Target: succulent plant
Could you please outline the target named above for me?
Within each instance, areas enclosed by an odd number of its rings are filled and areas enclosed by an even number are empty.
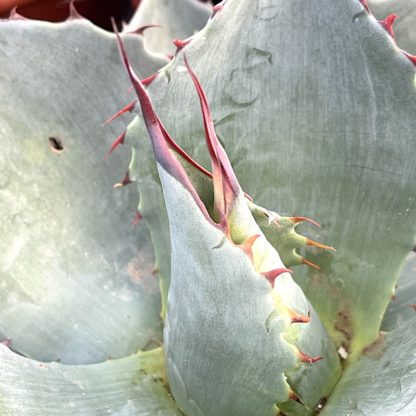
[[[412,415],[416,412],[414,255],[416,175],[414,167],[415,59],[409,49],[413,14],[398,24],[396,43],[392,17],[385,17],[386,1],[274,0],[229,0],[209,9],[191,0],[174,0],[165,8],[162,1],[143,1],[134,18],[119,34],[106,33],[75,14],[66,23],[54,24],[21,19],[16,13],[0,24],[2,91],[0,174],[1,252],[0,337],[0,415],[184,415],[188,416],[361,415]],[[412,2],[392,1],[389,7],[404,11]],[[174,57],[168,45],[176,37]],[[129,125],[126,113],[135,113]]]

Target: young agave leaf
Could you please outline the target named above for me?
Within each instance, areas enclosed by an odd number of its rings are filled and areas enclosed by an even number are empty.
[[[263,235],[249,210],[246,198],[236,178],[228,158],[216,135],[207,101],[201,86],[185,59],[185,64],[200,98],[207,147],[211,158],[212,182],[208,182],[209,189],[203,189],[202,196],[211,193],[211,199],[200,198],[198,190],[208,184],[201,181],[194,185],[188,172],[193,169],[203,171],[206,176],[211,176],[185,153],[171,138],[155,112],[146,90],[131,68],[124,47],[120,44],[121,54],[139,99],[145,124],[150,136],[161,181],[168,214],[171,236],[172,263],[164,341],[170,387],[177,402],[187,415],[275,415],[279,408],[288,415],[311,414],[321,395],[329,393],[339,377],[340,367],[336,351],[314,312],[314,323],[310,324],[309,305],[299,287],[295,284],[276,251]],[[300,344],[307,346],[317,356],[311,356],[299,349]],[[315,371],[304,370],[304,365],[317,367]],[[205,206],[203,200],[213,202],[213,206]]]
[[[123,31],[128,32],[135,31],[150,24],[160,26],[157,28],[146,31],[145,36],[145,44],[151,50],[165,54],[173,54],[176,48],[173,42],[176,39],[182,40],[191,36],[205,25],[212,11],[212,7],[197,0],[142,0],[135,14]]]
[[[265,209],[249,202],[249,207],[257,223],[265,234],[267,238],[277,250],[282,258],[282,261],[289,267],[296,265],[305,264],[319,270],[319,266],[304,258],[298,253],[299,249],[309,246],[316,247],[334,252],[336,251],[333,247],[327,246],[297,233],[296,228],[301,222],[308,222],[320,228],[320,224],[306,217],[283,217],[276,213]]]
[[[69,366],[57,363],[46,364],[28,359],[15,354],[3,345],[0,345],[0,371],[2,376],[0,380],[0,412],[2,416],[71,416],[75,415],[84,416],[110,415],[125,416],[178,416],[182,415],[175,405],[167,390],[163,354],[161,349],[143,352],[124,358],[93,365]]]
[[[10,339],[12,348],[20,353],[43,361],[58,360],[67,363],[88,363],[128,355],[161,339],[160,298],[153,270],[153,251],[145,224],[132,230],[131,222],[135,214],[138,198],[134,188],[118,190],[111,187],[123,177],[127,166],[129,149],[124,149],[109,160],[104,159],[111,143],[123,127],[122,122],[115,122],[114,127],[100,128],[105,119],[127,99],[119,91],[127,91],[129,85],[120,65],[113,35],[96,28],[85,20],[73,20],[60,24],[20,20],[0,21],[1,68],[0,157],[0,279],[2,286],[0,293],[0,341]],[[146,77],[167,61],[162,57],[147,54],[138,36],[126,36],[126,43],[140,62],[140,75]]]
[[[414,306],[416,301],[415,266],[415,257],[414,253],[408,260],[399,280],[399,287],[396,298],[391,302],[384,318],[382,329],[388,332],[380,332],[379,339],[365,350],[361,359],[347,368],[329,400],[321,415],[326,416],[339,415],[337,414],[390,416],[396,414],[411,416],[416,413],[416,337],[416,318]]]
[[[335,340],[346,348],[352,360],[360,354],[363,347],[377,338],[379,327],[403,262],[414,243],[416,200],[416,173],[411,155],[416,152],[413,127],[416,110],[414,65],[395,45],[389,34],[366,10],[359,0],[294,2],[238,1],[229,0],[207,25],[184,49],[208,93],[208,100],[215,109],[214,121],[244,190],[258,203],[287,216],[304,215],[319,221],[323,228],[302,228],[312,240],[328,243],[337,249],[337,253],[317,248],[299,254],[319,266],[320,270],[303,266],[298,268],[295,276]],[[199,115],[195,111],[196,103],[181,61],[177,58],[169,69],[170,78],[161,78],[149,87],[156,107],[167,128],[190,153],[204,164],[207,160],[199,140],[202,134],[198,126]]]

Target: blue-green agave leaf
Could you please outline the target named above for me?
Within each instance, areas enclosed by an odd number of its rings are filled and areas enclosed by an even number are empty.
[[[160,26],[155,28],[147,30],[144,35],[145,43],[150,50],[166,54],[173,54],[176,48],[172,42],[176,39],[182,40],[191,36],[205,25],[212,11],[212,6],[203,3],[197,0],[142,0],[135,14],[127,26],[124,28],[124,32],[134,31],[149,24]]]
[[[413,416],[416,412],[416,319],[415,307],[416,299],[416,285],[415,254],[411,254],[408,259],[402,271],[396,296],[390,303],[383,321],[382,330],[377,341],[365,349],[361,359],[347,367],[340,381],[322,412],[322,416],[344,415],[359,416],[390,416],[394,415],[407,416]]]
[[[10,340],[13,349],[27,356],[44,361],[59,360],[65,363],[89,363],[128,355],[161,340],[160,301],[157,279],[153,274],[153,251],[145,224],[131,228],[139,197],[134,187],[113,190],[113,185],[122,179],[127,169],[130,149],[122,149],[107,160],[105,156],[112,142],[123,130],[123,123],[116,121],[112,126],[102,127],[102,123],[118,108],[131,98],[124,96],[129,84],[120,64],[113,35],[97,28],[85,20],[73,20],[60,24],[20,20],[0,21],[0,94],[2,103],[0,113],[0,216],[0,283],[0,340]],[[147,77],[167,61],[163,57],[151,55],[144,50],[140,36],[125,36],[128,49],[140,60],[140,76]]]
[[[187,415],[275,415],[279,408],[289,414],[311,414],[322,395],[330,392],[340,373],[339,361],[335,348],[313,311],[313,325],[309,316],[310,306],[299,287],[295,284],[276,251],[264,236],[254,219],[225,152],[216,137],[207,101],[201,86],[185,59],[185,64],[200,98],[207,145],[212,165],[212,181],[200,196],[198,191],[203,182],[192,183],[192,176],[187,173],[191,167],[211,176],[176,145],[155,112],[149,97],[143,85],[131,69],[124,47],[120,44],[123,59],[140,101],[144,120],[152,142],[168,214],[171,235],[172,265],[164,339],[169,382],[175,399]],[[317,366],[315,371],[304,370],[304,366]],[[301,343],[309,349],[307,354],[300,349]],[[208,201],[213,201],[213,206],[204,205]],[[209,191],[212,198],[204,198]]]
[[[393,25],[393,30],[395,34],[398,46],[411,54],[416,54],[416,33],[415,29],[416,19],[416,2],[413,0],[368,0],[369,7],[374,16],[381,21],[387,17],[393,15],[393,14],[397,16]]]
[[[303,257],[319,266],[320,270],[298,265],[294,276],[317,311],[335,341],[348,350],[350,359],[357,358],[364,347],[375,340],[403,261],[413,246],[415,232],[416,192],[416,173],[411,155],[415,154],[414,119],[416,108],[414,65],[397,47],[388,33],[366,10],[359,0],[336,2],[331,0],[293,1],[269,1],[229,0],[183,50],[203,84],[214,113],[214,122],[244,190],[258,203],[284,216],[307,216],[321,223],[321,229],[300,224],[299,229],[312,240],[323,242],[336,248],[337,253],[317,248],[300,251]],[[183,71],[183,61],[179,55],[168,69],[169,77],[160,77],[149,88],[160,117],[173,137],[196,159],[207,167],[208,159],[201,141],[202,133],[196,100],[187,76]],[[136,125],[136,134],[142,147],[144,131]],[[164,215],[159,200],[153,204],[160,216]],[[153,177],[149,181],[156,183],[156,172],[153,166]]]
[[[407,325],[411,320],[416,318],[416,253],[412,252],[408,257],[405,263],[394,293],[384,316],[381,328],[384,331],[391,331],[404,325]]]
[[[5,416],[95,416],[111,415],[124,416],[178,416],[182,415],[173,402],[167,388],[163,354],[161,349],[143,352],[124,358],[91,365],[66,365],[58,363],[43,363],[22,357],[12,352],[5,345],[0,345],[0,415]]]

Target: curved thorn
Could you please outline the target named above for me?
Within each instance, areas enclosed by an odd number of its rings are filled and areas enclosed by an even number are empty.
[[[288,394],[288,396],[289,400],[298,401],[299,399],[298,395],[292,390],[290,390]]]
[[[359,0],[360,2],[367,12],[371,14],[367,0]]]
[[[308,246],[312,246],[327,250],[331,251],[336,252],[336,249],[333,247],[322,244],[313,240],[307,239],[306,238],[306,243]]]
[[[129,172],[130,171],[127,171],[122,181],[113,185],[113,188],[120,188],[132,183],[133,182],[130,177]]]
[[[274,286],[275,279],[281,274],[285,273],[289,273],[292,274],[293,272],[292,270],[285,268],[278,268],[265,272],[260,273]]]
[[[172,42],[177,48],[176,52],[178,52],[190,43],[192,39],[192,37],[184,40],[174,39]]]
[[[131,102],[124,107],[112,116],[106,120],[103,124],[104,125],[106,125],[110,123],[117,118],[124,114],[128,112],[132,112],[134,109],[138,101],[138,99],[135,99],[135,100]]]
[[[208,177],[212,179],[212,174],[201,165],[197,162],[184,150],[178,145],[168,133],[164,126],[162,122],[158,119],[161,130],[164,137],[169,146],[176,152],[181,156],[188,162],[202,173]]]
[[[154,109],[149,95],[145,87],[131,66],[124,44],[119,33],[113,17],[111,20],[115,34],[120,56],[132,84],[139,100],[140,105],[144,122],[149,135],[157,162],[172,176],[185,187],[191,195],[205,217],[211,224],[219,228],[221,227],[213,221],[206,208],[196,191],[185,170],[178,160],[171,152],[164,133],[159,119]]]
[[[300,315],[299,314],[291,316],[291,323],[309,323],[311,319],[310,317],[305,315]]]
[[[383,20],[379,22],[384,29],[388,32],[395,42],[395,39],[396,41],[395,34],[393,28],[393,24],[394,22],[398,17],[396,14],[392,14],[388,16]]]
[[[158,71],[153,74],[141,80],[141,83],[146,86],[150,84],[157,76],[159,73],[159,71]],[[127,89],[126,95],[134,91],[134,84]]]
[[[412,55],[407,52],[403,50],[400,51],[407,57],[405,58],[408,58],[415,66],[416,64],[416,55]]]
[[[106,155],[105,159],[106,158],[108,158],[113,151],[120,145],[124,144],[125,140],[126,133],[127,131],[125,130],[122,134],[115,139]]]
[[[31,20],[18,13],[17,10],[18,6],[16,6],[11,9],[8,17],[7,20]]]
[[[214,6],[212,10],[211,18],[213,18],[216,14],[221,12],[223,9],[228,0],[224,0],[219,3],[215,5]]]
[[[144,31],[150,28],[162,28],[160,25],[156,24],[149,24],[140,27],[134,30],[126,32],[124,32],[122,33],[129,34],[143,35]]]
[[[317,270],[321,270],[320,266],[319,266],[316,264],[304,258],[302,258],[302,263],[311,267]]]
[[[255,234],[247,239],[242,246],[243,251],[249,256],[252,261],[253,258],[253,251],[252,253],[253,246],[255,242],[260,236],[259,234]]]
[[[67,20],[72,20],[83,19],[83,17],[78,11],[75,6],[75,0],[71,0],[69,4],[69,15]]]
[[[297,217],[288,217],[296,224],[302,222],[308,222],[320,228],[321,226],[319,223],[307,217],[299,216],[295,216]]]
[[[318,356],[314,357],[310,356],[299,350],[299,357],[301,362],[310,363],[310,364],[314,363],[323,359],[323,356]]]
[[[12,339],[8,338],[4,339],[4,340],[0,342],[0,344],[2,344],[9,348],[10,348],[12,343]]]
[[[142,84],[147,86],[148,85],[156,78],[159,73],[160,72],[155,72],[155,73],[141,80]]]

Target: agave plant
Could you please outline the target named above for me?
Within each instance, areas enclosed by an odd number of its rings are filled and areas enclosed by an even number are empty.
[[[74,8],[68,22],[53,24],[22,19],[17,13],[0,23],[2,109],[0,167],[1,256],[0,333],[0,415],[177,415],[196,416],[353,415],[412,415],[416,413],[414,256],[416,193],[414,162],[415,59],[411,54],[413,2],[302,0],[230,0],[212,8],[192,0],[173,0],[166,8],[161,0],[142,1],[136,15],[119,36],[102,31],[77,15]],[[397,21],[385,11],[396,6],[407,18]],[[128,112],[135,114],[129,125]]]

